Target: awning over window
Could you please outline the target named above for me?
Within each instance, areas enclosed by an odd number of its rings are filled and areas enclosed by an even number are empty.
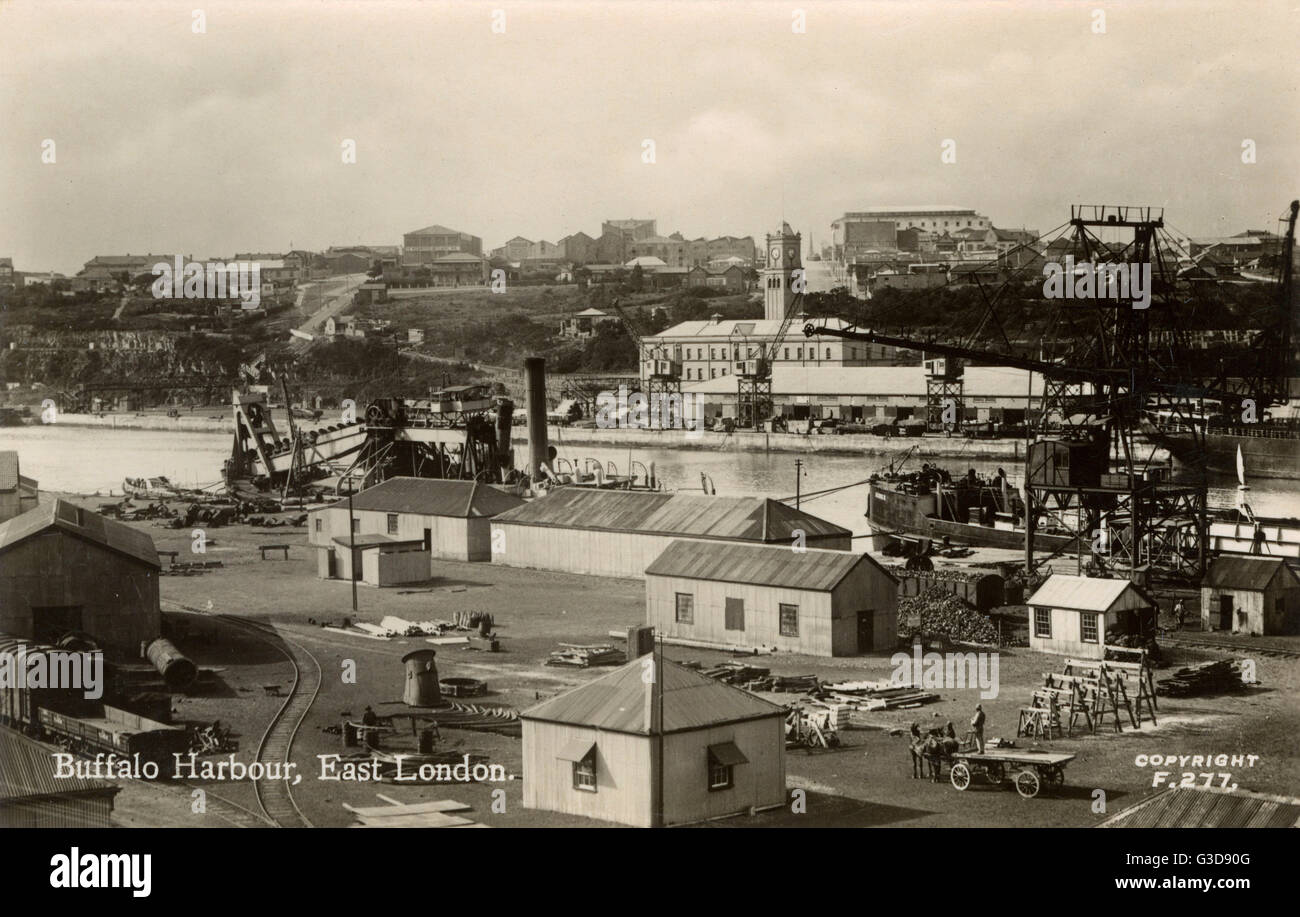
[[[589,738],[571,739],[557,754],[558,759],[574,762],[579,762],[586,758],[595,748],[595,741]]]
[[[733,742],[729,741],[709,746],[708,750],[709,754],[720,766],[733,766],[748,763],[747,759]]]

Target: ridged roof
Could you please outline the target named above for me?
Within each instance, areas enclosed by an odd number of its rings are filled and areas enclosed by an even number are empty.
[[[1150,606],[1151,602],[1134,584],[1127,580],[1062,574],[1052,574],[1027,601],[1027,605],[1086,611],[1105,612],[1114,609],[1133,609]]]
[[[859,564],[868,564],[893,581],[893,576],[867,555],[835,550],[810,549],[795,553],[788,545],[745,544],[730,542],[673,541],[646,569],[646,574],[725,582],[761,585],[816,591],[830,591]]]
[[[461,518],[478,517],[492,517],[524,504],[522,499],[479,482],[408,477],[394,477],[361,492],[353,497],[353,510],[361,510]],[[331,507],[347,507],[348,501],[344,499],[331,504]]]
[[[1265,590],[1276,575],[1285,569],[1290,575],[1294,585],[1298,585],[1295,575],[1281,557],[1263,557],[1222,555],[1215,559],[1201,584],[1213,588],[1224,588],[1254,590]]]
[[[691,494],[587,489],[575,487],[560,487],[543,497],[499,515],[497,521],[505,523],[650,534],[790,543],[796,529],[802,530],[809,542],[819,538],[850,536],[851,531],[774,500],[754,497],[722,497]]]
[[[85,509],[63,500],[54,499],[0,524],[0,554],[26,539],[53,527],[81,538],[98,543],[109,549],[155,568],[161,567],[153,540],[148,534],[118,521],[106,518],[89,509]]]
[[[98,792],[117,792],[118,788],[113,784],[104,781],[74,777],[58,778],[54,777],[54,760],[52,756],[58,749],[38,742],[12,729],[0,727],[0,801],[11,803],[22,800]]]
[[[650,656],[637,659],[586,684],[522,711],[521,718],[589,727],[610,731],[643,735],[660,734],[660,702],[659,685],[663,685],[662,699],[664,732],[679,732],[769,716],[784,716],[784,709],[743,690],[708,677],[671,661],[655,659],[659,673],[648,667]]]
[[[1108,828],[1213,828],[1300,827],[1300,798],[1269,795],[1239,790],[1231,791],[1217,788],[1197,787],[1173,787],[1124,810],[1097,826]]]

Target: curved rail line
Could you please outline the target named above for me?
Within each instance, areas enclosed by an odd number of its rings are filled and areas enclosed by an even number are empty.
[[[259,623],[231,615],[222,614],[217,617],[268,638],[272,634],[280,640],[276,645],[294,666],[294,682],[288,697],[268,727],[259,744],[256,761],[266,764],[283,764],[289,761],[293,741],[308,711],[318,695],[322,674],[318,661],[306,648],[279,632]],[[263,779],[254,784],[259,807],[267,818],[277,827],[313,827],[312,822],[302,813],[293,798],[289,782],[285,780]]]

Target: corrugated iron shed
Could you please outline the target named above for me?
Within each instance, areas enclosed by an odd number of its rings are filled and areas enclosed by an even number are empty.
[[[1153,603],[1141,590],[1128,580],[1112,579],[1062,574],[1052,574],[1027,601],[1027,605],[1085,611],[1102,612],[1150,607]]]
[[[1300,585],[1294,573],[1281,557],[1263,557],[1222,555],[1215,559],[1201,584],[1208,587],[1262,591],[1267,589],[1275,576],[1284,571],[1296,585]]]
[[[394,477],[361,492],[353,497],[353,509],[360,510],[462,518],[479,517],[492,517],[524,504],[524,500],[480,482],[406,477]],[[347,507],[345,499],[332,504],[332,507]]]
[[[767,717],[784,716],[784,709],[743,690],[708,677],[671,661],[656,659],[657,677],[646,678],[647,662],[644,656],[586,684],[523,711],[520,718],[588,727],[617,732],[645,735],[660,734],[659,687],[663,686],[663,709],[664,733],[687,731],[728,723]]]
[[[804,531],[807,541],[812,542],[819,538],[839,538],[852,536],[847,529],[770,499],[602,490],[562,487],[543,497],[499,515],[497,521],[525,525],[589,529],[643,534],[678,535],[791,543],[795,529]]]
[[[817,591],[830,591],[852,570],[860,564],[869,564],[894,581],[892,575],[867,555],[835,550],[811,549],[796,553],[787,545],[767,545],[724,542],[673,541],[646,570],[646,574]]]
[[[1107,828],[1276,828],[1300,826],[1300,798],[1279,796],[1244,791],[1202,787],[1173,787],[1122,811],[1097,826]]]
[[[79,538],[99,544],[111,550],[155,568],[161,567],[154,543],[149,535],[121,522],[107,518],[63,500],[57,499],[41,504],[29,511],[0,524],[0,553],[29,538],[54,528]]]

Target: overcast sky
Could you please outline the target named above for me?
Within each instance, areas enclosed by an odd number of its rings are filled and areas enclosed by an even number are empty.
[[[1196,236],[1269,228],[1300,190],[1299,0],[1159,3],[917,3],[471,2],[69,3],[0,1],[0,248],[20,269],[74,272],[95,253],[182,252],[200,257],[357,243],[400,244],[402,233],[436,222],[479,235],[490,248],[516,235],[553,241],[578,230],[597,235],[602,218],[655,217],[662,235],[762,234],[785,220],[822,243],[839,213],[872,206],[938,204],[976,207],[1000,226],[1048,230],[1067,220],[1071,202],[1164,205],[1169,224]],[[941,163],[943,141],[956,141],[956,163]],[[506,10],[505,34],[492,33],[493,10]],[[194,8],[205,10],[206,34],[192,32]],[[342,142],[355,140],[356,164],[342,162]],[[1255,141],[1257,162],[1242,163],[1244,139]],[[795,8],[806,10],[806,33],[792,30]],[[1094,8],[1105,11],[1105,34],[1094,34]],[[54,140],[55,163],[41,162],[45,140]],[[641,161],[646,139],[655,141],[655,163]]]

